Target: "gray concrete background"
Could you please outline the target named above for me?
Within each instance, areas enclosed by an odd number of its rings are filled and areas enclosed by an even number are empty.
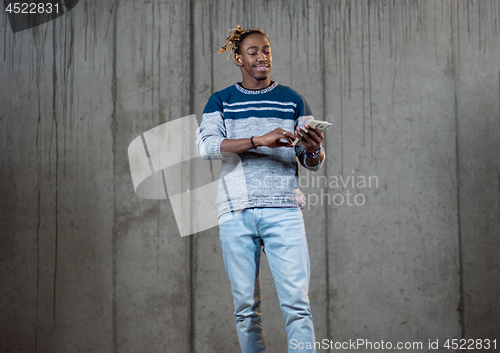
[[[500,261],[497,255],[500,243],[500,0],[334,1],[146,1],[121,0],[113,2],[82,0],[71,13],[39,27],[12,34],[6,15],[1,16],[0,56],[0,352],[238,352],[231,296],[215,228],[181,239],[169,201],[140,200],[134,193],[127,157],[127,145],[142,133],[160,124],[194,113],[198,119],[210,94],[242,79],[237,67],[217,52],[232,27],[261,28],[268,34],[273,50],[272,78],[299,91],[306,97],[317,118],[335,121],[324,142],[328,158],[320,173],[313,174],[301,169],[302,189],[312,203],[304,212],[312,265],[311,300],[317,338],[341,342],[363,338],[375,342],[423,342],[422,352],[446,352],[443,343],[450,338],[496,339],[500,352]],[[264,291],[263,316],[270,352],[286,352],[286,334],[272,278],[264,256],[262,280]],[[375,177],[379,184],[335,186],[335,178],[362,178]],[[363,206],[340,204],[340,195],[348,193],[365,197]],[[439,339],[440,349],[429,350],[427,342]],[[314,206],[316,196],[327,195]]]

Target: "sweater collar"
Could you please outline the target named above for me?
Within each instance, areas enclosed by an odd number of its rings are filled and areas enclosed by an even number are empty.
[[[239,82],[234,85],[239,91],[245,94],[260,94],[269,92],[275,88],[278,84],[277,81],[273,81],[271,85],[265,88],[257,90],[251,90],[243,88]]]

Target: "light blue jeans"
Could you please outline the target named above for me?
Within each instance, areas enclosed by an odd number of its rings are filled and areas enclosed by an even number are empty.
[[[266,341],[261,318],[261,304],[260,263],[261,247],[263,247],[273,276],[285,321],[289,352],[315,352],[315,349],[291,349],[305,346],[308,341],[314,346],[315,339],[312,318],[310,311],[308,292],[310,273],[308,250],[302,212],[299,208],[249,208],[240,212],[223,214],[219,219],[220,235],[220,242],[223,252],[225,268],[229,279],[234,300],[237,331],[242,353],[256,353],[267,352]]]

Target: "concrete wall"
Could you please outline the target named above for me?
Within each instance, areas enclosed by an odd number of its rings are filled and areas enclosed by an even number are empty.
[[[200,122],[202,110],[210,94],[242,79],[238,69],[223,55],[215,54],[232,27],[258,27],[268,33],[273,49],[272,78],[304,94],[317,118],[335,121],[324,142],[328,158],[319,174],[301,172],[301,185],[311,204],[304,211],[312,265],[311,299],[317,339],[338,342],[361,339],[377,342],[423,342],[422,352],[445,352],[443,344],[447,338],[495,339],[500,348],[500,260],[497,254],[500,244],[500,4],[497,0],[337,1],[150,1],[146,2],[82,0],[70,14],[33,29],[13,34],[5,15],[1,17],[0,54],[0,352],[238,352],[229,284],[224,270],[217,228],[181,239],[169,200],[144,200],[134,194],[127,154],[128,144],[142,133],[161,124],[194,113]],[[264,288],[264,321],[270,352],[286,352],[285,330],[269,267],[264,259],[262,281]],[[428,349],[428,340],[441,342],[439,349]],[[342,187],[340,177],[351,182]]]

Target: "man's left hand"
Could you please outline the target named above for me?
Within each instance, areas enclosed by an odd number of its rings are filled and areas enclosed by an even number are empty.
[[[321,144],[324,137],[323,133],[316,127],[310,127],[307,123],[304,127],[309,131],[307,133],[303,130],[300,127],[296,129],[295,135],[297,135],[299,139],[302,143],[306,151],[311,154],[315,152],[319,149]]]

